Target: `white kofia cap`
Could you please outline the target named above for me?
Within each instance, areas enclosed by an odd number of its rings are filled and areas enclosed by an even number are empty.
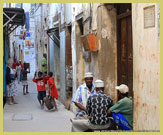
[[[93,73],[89,72],[85,73],[85,74],[84,78],[91,77],[93,77]]]
[[[96,80],[95,83],[95,87],[104,87],[104,81],[100,80]]]
[[[128,92],[129,90],[128,86],[124,84],[122,84],[119,86],[114,87],[121,92],[120,93],[124,94]]]

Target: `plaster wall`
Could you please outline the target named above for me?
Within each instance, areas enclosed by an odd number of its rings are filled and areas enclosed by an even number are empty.
[[[116,102],[116,98],[115,87],[117,83],[117,52],[116,31],[116,12],[115,7],[114,9],[112,5],[103,6],[105,5],[94,4],[92,5],[88,4],[84,4],[83,6],[84,10],[84,15],[83,19],[87,19],[90,15],[90,5],[91,6],[93,10],[91,11],[92,13],[91,15],[94,16],[92,23],[90,28],[89,19],[84,25],[84,35],[89,33],[92,32],[96,34],[97,36],[98,47],[98,51],[96,52],[91,52],[91,62],[86,62],[83,58],[83,51],[84,51],[79,39],[80,35],[78,31],[78,26],[76,32],[77,33],[76,37],[77,45],[76,44],[77,49],[76,50],[78,55],[77,56],[77,83],[78,85],[82,83],[83,81],[84,73],[89,71],[94,73],[94,80],[99,79],[104,80],[105,84],[105,93],[111,97]],[[93,27],[93,32],[92,29],[92,25]]]
[[[134,103],[134,126],[134,130],[160,130],[160,51],[159,22],[159,4],[149,3],[147,4],[132,4],[132,12],[133,34],[133,81]],[[152,5],[156,6],[155,7],[155,17],[154,19],[155,25],[154,27],[144,28],[144,8]]]

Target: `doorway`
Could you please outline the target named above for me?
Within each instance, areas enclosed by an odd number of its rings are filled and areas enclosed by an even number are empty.
[[[132,13],[131,4],[125,3],[127,4],[118,4],[116,5],[117,9],[117,46],[117,59],[118,57],[117,63],[118,61],[117,68],[117,75],[118,75],[117,79],[118,85],[122,84],[126,84],[129,88],[129,96],[133,96],[133,55],[132,38]]]
[[[66,73],[66,97],[67,99],[71,99],[72,97],[72,93],[73,95],[72,90],[72,79],[73,81],[72,70],[73,70],[72,67],[72,53],[71,44],[71,40],[72,26],[70,25],[69,24],[66,28],[66,47],[65,54],[66,52],[65,57]],[[69,107],[68,109],[70,109]]]

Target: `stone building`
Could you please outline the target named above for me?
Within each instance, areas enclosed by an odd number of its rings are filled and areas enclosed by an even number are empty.
[[[54,72],[55,78],[55,82],[60,93],[60,100],[64,102],[73,95],[78,86],[84,82],[83,78],[85,72],[93,72],[94,76],[94,80],[99,79],[104,80],[105,84],[105,93],[113,99],[116,104],[117,100],[117,93],[114,87],[123,83],[129,85],[129,95],[133,97],[133,126],[134,130],[160,130],[160,5],[157,3],[128,3],[124,4],[104,3],[54,3],[40,4],[38,3],[32,6],[32,11],[35,18],[35,45],[37,66],[40,70],[40,63],[43,53],[47,53],[48,65],[48,71]],[[75,107],[72,104],[71,108],[75,112]]]

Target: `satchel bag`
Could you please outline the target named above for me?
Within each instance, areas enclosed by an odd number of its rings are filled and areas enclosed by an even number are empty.
[[[50,97],[46,96],[48,97],[44,97],[45,106],[50,110],[53,109],[53,105],[51,100]]]

